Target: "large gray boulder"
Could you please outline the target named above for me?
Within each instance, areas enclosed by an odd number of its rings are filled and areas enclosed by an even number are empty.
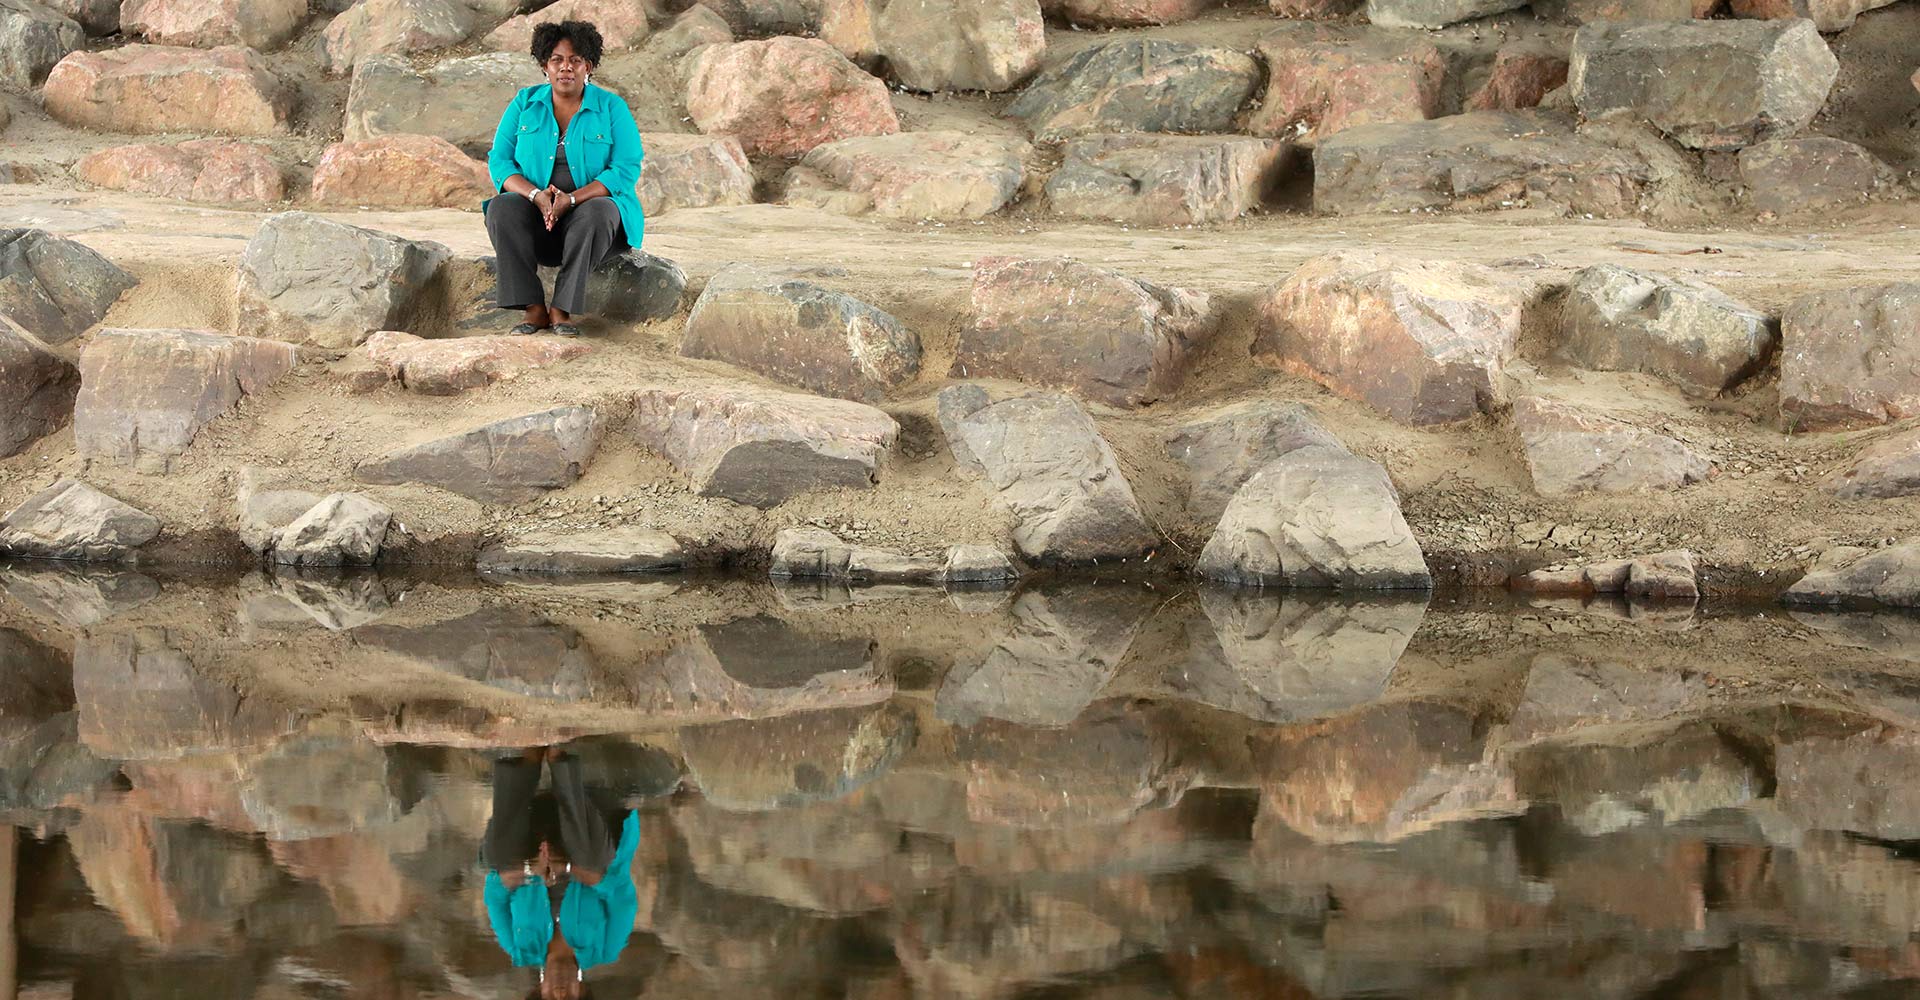
[[[295,347],[281,342],[184,330],[112,329],[100,331],[80,355],[81,388],[74,409],[74,443],[79,454],[91,460],[164,472],[191,444],[201,428],[231,411],[244,396],[262,391],[292,370],[299,360]]]
[[[1845,30],[1854,24],[1859,14],[1890,5],[1897,0],[1731,0],[1730,9],[1735,16],[1770,20],[1810,18],[1820,32],[1829,34]],[[1696,5],[1705,0],[1695,0]]]
[[[47,344],[56,345],[69,341],[101,321],[120,297],[139,282],[135,277],[82,244],[35,229],[0,229],[0,319],[10,321]]]
[[[960,440],[1016,521],[1012,537],[1021,554],[1037,562],[1079,564],[1135,558],[1159,542],[1110,448],[1083,407],[1071,397],[1049,391],[989,404],[956,420]]]
[[[81,25],[59,12],[32,0],[0,0],[0,82],[22,91],[31,89],[45,80],[50,70],[67,54],[83,47],[86,37]]]
[[[1920,430],[1908,430],[1878,441],[1861,451],[1846,467],[1827,478],[1823,487],[1842,499],[1882,499],[1920,494]]]
[[[334,221],[304,212],[289,212],[271,216],[264,222],[242,255],[236,287],[237,330],[251,334],[331,348],[354,347],[374,331],[410,329],[444,298],[443,268],[451,253],[441,244],[415,241]]]
[[[71,417],[80,382],[76,368],[68,361],[0,325],[0,398],[7,401],[7,408],[0,412],[0,458],[13,455],[67,423]]]
[[[157,536],[162,525],[158,519],[74,479],[65,478],[37,493],[0,519],[0,553],[16,557],[87,561],[118,561],[130,558],[138,548]]]
[[[1920,607],[1920,542],[1908,541],[1884,548],[1837,546],[1822,553],[1812,569],[1782,595],[1783,602],[1800,605]]]
[[[521,88],[543,82],[540,70],[525,53],[489,53],[444,61],[418,71],[406,60],[391,54],[364,59],[354,70],[345,111],[345,138],[349,143],[395,134],[432,135],[448,140],[471,156],[484,157],[490,150],[502,111]]]
[[[1233,405],[1186,424],[1168,436],[1166,443],[1168,454],[1188,469],[1188,511],[1197,522],[1216,523],[1230,501],[1248,479],[1274,460],[1299,449],[1312,446],[1343,447],[1339,441],[1316,421],[1311,411],[1303,404],[1254,400]]]
[[[1855,143],[1822,135],[1770,140],[1739,151],[1738,170],[1749,203],[1755,210],[1783,215],[1816,212],[1839,206],[1860,204],[1896,183],[1896,173],[1871,152]]]
[[[816,393],[874,402],[919,373],[921,354],[920,339],[893,316],[858,299],[801,278],[741,264],[728,265],[711,278],[688,318],[679,349],[682,356],[723,361]]]
[[[1417,261],[1365,251],[1336,251],[1310,260],[1262,294],[1253,355],[1259,360],[1317,381],[1340,394],[1364,402],[1405,424],[1424,425],[1456,421],[1494,409],[1503,398],[1502,373],[1515,352],[1526,299],[1512,282],[1490,268],[1458,261]]]
[[[686,388],[647,387],[636,394],[629,430],[639,443],[665,458],[692,481],[700,495],[721,497],[760,508],[774,507],[796,494],[823,488],[869,488],[876,483],[899,435],[898,423],[879,409],[856,402],[741,386]]]
[[[1764,366],[1779,341],[1772,322],[1766,315],[1704,284],[1677,276],[1646,273],[1603,263],[1576,273],[1564,301],[1562,338],[1556,352],[1572,364],[1595,370],[1645,372],[1671,381],[1692,394],[1710,396],[1731,388]]]
[[[1901,282],[1813,292],[1791,301],[1782,315],[1779,395],[1782,425],[1795,430],[1819,430],[1887,423],[1920,413],[1920,282]]]
[[[1057,215],[1108,220],[1143,226],[1171,227],[1231,221],[1261,207],[1278,185],[1288,157],[1285,143],[1250,137],[1109,134],[1083,137],[1066,144],[1064,163],[1051,174],[1045,186],[1048,208]]]
[[[1032,153],[1031,145],[1014,136],[980,136],[948,131],[916,131],[889,135],[849,137],[815,146],[786,176],[783,203],[854,215],[870,212],[889,218],[909,220],[979,218],[1001,211],[1019,195],[1027,178],[1026,160]]]
[[[1641,196],[1653,179],[1653,169],[1637,155],[1577,134],[1570,116],[1549,111],[1482,111],[1444,117],[1429,121],[1357,125],[1322,140],[1313,149],[1315,210],[1335,214],[1453,210],[1491,210],[1515,207],[1547,208],[1602,217],[1632,217],[1638,210]]]
[[[120,14],[121,0],[46,0],[41,4],[79,23],[89,36],[102,37],[113,35],[120,31]]]
[[[1709,457],[1671,437],[1641,428],[1604,413],[1529,395],[1514,402],[1512,418],[1524,459],[1537,492],[1550,496],[1587,492],[1614,493],[1677,489],[1709,478],[1713,467]]]
[[[601,421],[591,406],[564,406],[492,422],[479,428],[426,441],[360,464],[354,471],[356,481],[388,485],[416,483],[435,486],[487,503],[518,503],[572,484],[592,459],[598,443]]]
[[[1039,68],[1047,45],[1039,0],[891,0],[872,17],[872,29],[879,55],[886,59],[889,71],[907,89],[921,91],[1005,91],[1017,85]]]
[[[1733,150],[1802,130],[1823,107],[1838,72],[1838,60],[1810,21],[1693,20],[1666,22],[1601,22],[1584,25],[1575,35],[1569,69],[1568,90],[1582,114],[1591,117],[1620,112],[1649,120],[1684,146],[1708,150]]]
[[[585,315],[623,323],[644,323],[670,318],[678,314],[684,301],[687,281],[684,271],[674,262],[637,249],[630,249],[599,263],[590,275],[587,287]],[[550,286],[557,272],[542,268],[542,274]]]
[[[1006,109],[1006,115],[1025,120],[1034,137],[1049,141],[1080,133],[1125,131],[1195,133],[1230,131],[1236,114],[1257,89],[1262,78],[1259,64],[1247,54],[1233,49],[1154,39],[1123,39],[1090,46],[1041,72]]]
[[[392,517],[390,509],[366,496],[355,493],[334,493],[323,498],[280,530],[266,554],[271,563],[286,566],[371,566],[378,557]]]
[[[1337,447],[1320,445],[1298,448],[1280,457],[1247,480],[1228,505],[1197,564],[1196,572],[1207,578],[1244,585],[1375,590],[1430,588],[1432,581],[1420,547],[1400,511],[1397,494],[1382,466]]]
[[[643,135],[643,145],[646,151],[637,195],[648,218],[678,209],[753,203],[755,177],[739,140],[730,136],[713,136],[652,132]]]
[[[1184,377],[1190,356],[1214,334],[1219,318],[1208,293],[1181,287],[1166,287],[1070,259],[989,257],[975,261],[967,326],[963,329],[950,374],[954,378],[999,377],[1067,389],[1094,401],[1122,407],[1142,406],[1174,391]]]

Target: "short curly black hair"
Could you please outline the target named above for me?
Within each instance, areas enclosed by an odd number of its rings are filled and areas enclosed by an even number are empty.
[[[596,66],[600,63],[603,52],[603,39],[597,28],[590,21],[566,21],[541,23],[535,27],[532,37],[531,52],[538,64],[545,65],[559,43],[564,40],[570,42],[575,53],[588,63]]]

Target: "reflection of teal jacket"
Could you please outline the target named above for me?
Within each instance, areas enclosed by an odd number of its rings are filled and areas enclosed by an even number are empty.
[[[629,106],[618,95],[589,83],[585,88],[582,105],[569,126],[566,143],[567,163],[577,188],[598,180],[606,186],[619,210],[629,246],[640,248],[646,219],[636,193],[644,153],[641,137]],[[560,129],[552,107],[551,86],[545,84],[522,89],[508,106],[499,123],[487,163],[495,191],[501,191],[507,178],[518,173],[541,189],[551,183]]]
[[[639,904],[629,867],[641,836],[638,813],[628,812],[614,857],[598,884],[590,886],[578,881],[570,882],[563,895],[558,923],[565,940],[574,950],[581,970],[617,961],[632,932]],[[517,968],[543,965],[555,924],[546,887],[532,882],[509,891],[496,870],[488,873],[483,895],[495,938]]]

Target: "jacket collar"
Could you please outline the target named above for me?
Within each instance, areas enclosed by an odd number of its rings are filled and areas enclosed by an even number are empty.
[[[588,81],[584,88],[581,110],[593,110],[597,113],[602,113],[606,102],[612,93]],[[529,103],[538,103],[551,111],[552,105],[551,93],[552,84],[540,84],[529,89]]]

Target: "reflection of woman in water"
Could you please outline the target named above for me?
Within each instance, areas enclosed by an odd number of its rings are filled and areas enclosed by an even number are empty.
[[[557,748],[538,748],[496,762],[493,777],[493,811],[482,848],[489,870],[484,899],[496,939],[516,967],[541,967],[540,984],[528,997],[543,1000],[570,1000],[587,996],[583,970],[617,961],[631,933],[639,904],[629,868],[639,840],[638,812],[607,808],[593,801],[583,785],[580,759]],[[542,762],[551,770],[551,792],[539,792]],[[620,831],[618,843],[612,842],[609,832],[616,823]]]

